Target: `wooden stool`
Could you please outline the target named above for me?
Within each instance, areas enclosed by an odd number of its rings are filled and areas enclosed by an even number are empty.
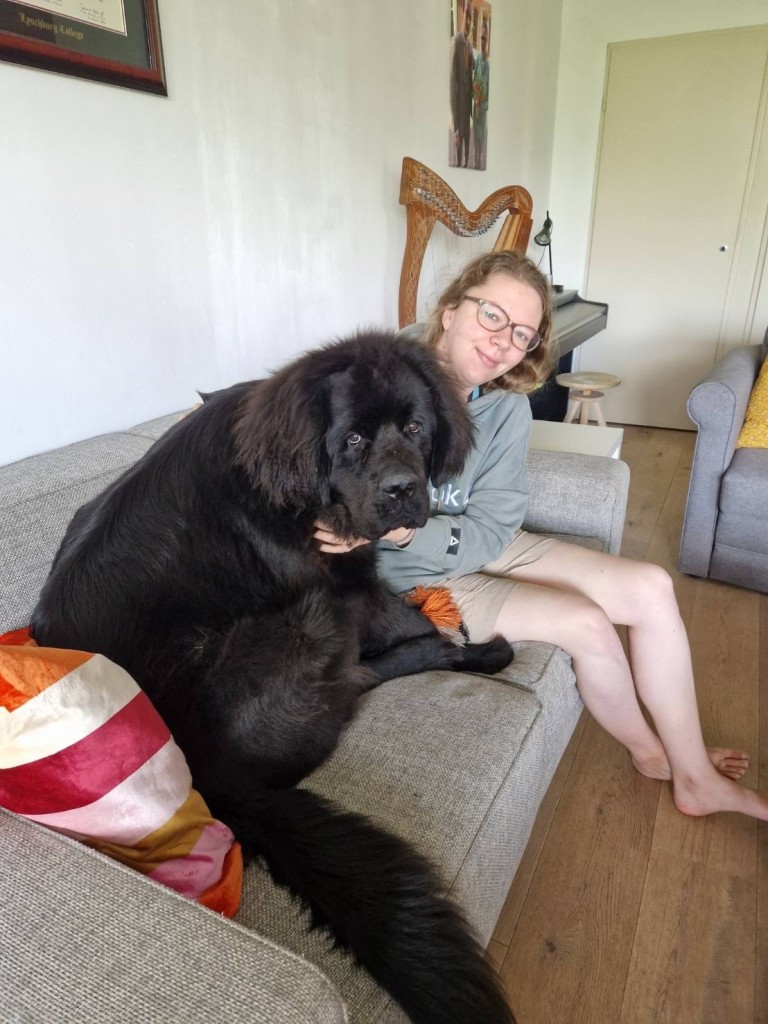
[[[601,404],[605,390],[621,385],[621,379],[613,374],[587,371],[588,372],[565,373],[557,375],[556,380],[558,384],[569,389],[567,413],[564,422],[569,423],[573,422],[579,410],[579,423],[588,425],[591,413],[600,426],[606,426]]]

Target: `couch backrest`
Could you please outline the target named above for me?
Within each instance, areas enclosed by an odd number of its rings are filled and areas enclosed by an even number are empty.
[[[69,522],[78,508],[103,490],[128,467],[138,460],[158,437],[180,417],[177,413],[134,427],[129,431],[104,435],[28,458],[0,468],[0,633],[27,625],[32,611]]]
[[[110,434],[29,458],[0,469],[0,633],[27,625],[39,593],[68,524],[77,509],[100,492],[145,452],[152,442],[147,438],[124,434]]]

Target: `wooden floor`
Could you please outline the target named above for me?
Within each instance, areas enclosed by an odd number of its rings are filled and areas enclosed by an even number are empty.
[[[489,948],[522,1024],[768,1024],[768,827],[741,816],[722,814],[703,819],[687,819],[674,808],[668,784],[647,780],[632,769],[627,754],[585,712],[548,792]],[[631,467],[631,486],[622,554],[659,563],[672,572],[692,647],[701,717],[706,742],[749,750],[754,763],[744,783],[768,789],[768,595],[678,575],[675,568],[695,434],[686,432],[627,426],[621,456]]]

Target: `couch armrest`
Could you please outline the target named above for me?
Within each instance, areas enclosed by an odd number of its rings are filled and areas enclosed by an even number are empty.
[[[554,534],[574,540],[598,540],[603,551],[615,554],[619,552],[625,517],[629,482],[629,467],[620,460],[598,456],[530,449],[528,456],[530,499],[524,527],[532,532]]]
[[[33,1021],[37,1024],[97,1024],[168,1020],[196,1024],[208,1024],[212,1021],[237,1021],[243,1024],[340,1024],[348,1019],[342,1000],[319,969],[287,950],[59,834],[0,810],[0,983],[2,988],[3,1020]]]
[[[721,479],[732,459],[737,438],[744,421],[746,406],[759,369],[762,355],[760,345],[734,349],[718,361],[706,377],[691,391],[687,405],[689,415],[698,428],[682,533],[678,567],[681,572],[703,577],[708,576],[717,519]]]

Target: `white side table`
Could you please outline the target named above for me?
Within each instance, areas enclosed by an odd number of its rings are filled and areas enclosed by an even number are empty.
[[[588,430],[584,430],[579,424],[540,420],[533,420],[531,433],[530,448],[537,449],[571,452],[619,458],[623,439],[623,428],[593,426]]]

